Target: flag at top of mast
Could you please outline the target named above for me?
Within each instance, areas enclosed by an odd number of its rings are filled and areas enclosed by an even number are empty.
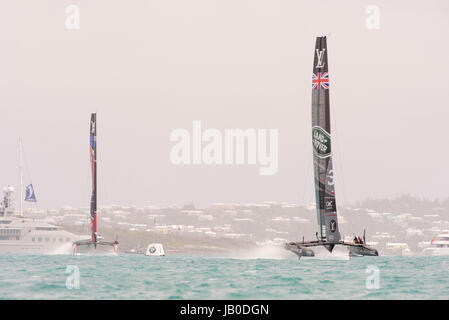
[[[33,202],[37,202],[33,186],[34,185],[30,184],[26,187],[26,193],[24,201]]]

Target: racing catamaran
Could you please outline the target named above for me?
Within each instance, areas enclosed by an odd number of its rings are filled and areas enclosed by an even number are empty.
[[[73,242],[73,253],[77,253],[79,251],[93,253],[97,251],[103,252],[112,249],[115,254],[117,251],[118,241],[110,242],[103,240],[102,236],[97,233],[97,130],[96,113],[91,113],[90,130],[90,156],[92,176],[92,191],[90,209],[90,211],[91,239],[81,240]]]
[[[377,250],[366,245],[365,241],[361,241],[357,243],[344,242],[341,238],[338,226],[337,209],[336,204],[333,169],[332,163],[331,142],[330,108],[329,97],[329,80],[327,50],[327,38],[324,36],[316,38],[312,79],[312,138],[314,170],[315,192],[317,216],[319,231],[316,233],[317,237],[316,241],[289,242],[285,244],[285,248],[295,253],[300,257],[305,256],[315,256],[314,252],[311,247],[324,246],[329,252],[333,251],[335,245],[343,245],[348,247],[350,255],[365,256],[378,256]]]

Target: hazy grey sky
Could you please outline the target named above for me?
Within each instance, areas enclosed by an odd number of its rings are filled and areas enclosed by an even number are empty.
[[[99,204],[150,204],[191,203],[204,207],[212,202],[313,201],[311,123],[311,80],[313,53],[316,35],[328,34],[332,130],[337,203],[409,193],[427,197],[449,197],[448,147],[449,85],[449,1],[337,1],[255,0],[85,1],[30,1],[5,0],[0,3],[0,148],[1,152],[0,185],[17,184],[17,139],[22,136],[30,173],[41,208],[65,205],[88,206],[90,191],[88,136],[90,112],[98,111],[99,181]],[[169,161],[170,132],[178,127],[192,130],[192,120],[201,120],[204,128],[279,128],[279,170],[275,176],[258,176],[258,166],[175,166]],[[72,3],[80,7],[80,30],[67,30],[65,8]],[[380,22],[378,31],[366,28],[367,5],[378,5]]]

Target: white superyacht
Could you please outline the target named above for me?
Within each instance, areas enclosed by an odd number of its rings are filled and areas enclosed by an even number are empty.
[[[63,230],[59,227],[49,223],[42,219],[38,219],[23,216],[20,212],[15,213],[13,204],[14,200],[13,195],[14,189],[11,185],[3,189],[3,198],[0,205],[0,254],[5,253],[25,253],[48,254],[70,254],[72,249],[72,243],[81,237]]]

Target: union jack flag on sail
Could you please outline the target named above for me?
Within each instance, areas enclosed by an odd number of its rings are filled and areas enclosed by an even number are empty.
[[[318,73],[313,73],[312,80],[312,89],[318,89],[316,90],[325,89],[325,90],[329,89],[329,76],[328,72],[320,73],[322,72],[316,72]]]

